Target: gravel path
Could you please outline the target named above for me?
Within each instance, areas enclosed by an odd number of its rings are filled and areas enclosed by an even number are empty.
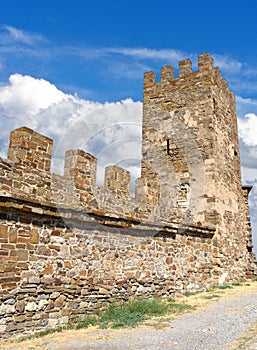
[[[40,348],[46,350],[131,350],[192,350],[221,350],[233,348],[230,343],[244,334],[254,322],[257,322],[257,292],[252,292],[244,295],[227,300],[213,302],[207,309],[189,314],[184,315],[170,322],[169,327],[161,330],[156,330],[144,328],[140,328],[132,330],[121,330],[117,331],[109,330],[97,330],[90,332],[84,330],[78,332],[74,338],[74,333],[66,333],[62,338],[62,334],[47,338],[42,338],[38,344],[34,347],[30,345],[29,349],[36,349]],[[256,338],[249,346],[241,349],[257,349],[257,345]],[[8,349],[23,349],[20,347],[12,346]]]
[[[75,339],[60,343],[52,342],[49,349],[74,350],[122,350],[135,349],[154,350],[226,350],[226,345],[241,336],[249,327],[253,322],[257,322],[257,293],[250,294],[241,296],[231,300],[220,301],[214,304],[208,309],[181,317],[171,322],[169,327],[163,330],[159,330],[137,329],[133,331],[116,334],[113,338],[108,339],[109,331],[101,332],[103,339],[100,335],[98,340]]]

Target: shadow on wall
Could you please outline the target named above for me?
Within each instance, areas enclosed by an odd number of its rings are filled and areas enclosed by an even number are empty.
[[[256,257],[257,255],[257,222],[253,220],[251,220],[252,229],[253,241],[253,251],[255,254]],[[252,219],[252,214],[251,217]]]

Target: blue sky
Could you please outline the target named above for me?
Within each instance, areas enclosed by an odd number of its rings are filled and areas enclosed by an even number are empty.
[[[75,0],[51,1],[10,0],[1,2],[0,25],[0,156],[6,157],[9,131],[24,124],[55,139],[56,170],[61,167],[61,158],[65,148],[83,147],[100,158],[99,164],[102,174],[104,165],[114,163],[121,165],[126,163],[136,178],[139,174],[138,165],[140,161],[140,136],[138,132],[141,121],[143,75],[145,71],[154,70],[158,72],[161,66],[172,64],[177,70],[177,63],[180,59],[191,58],[195,70],[198,54],[210,52],[236,96],[240,139],[243,180],[245,184],[257,183],[257,0],[233,1],[220,1],[187,0],[181,1],[163,0],[91,1]],[[257,243],[257,185],[251,194],[251,213]],[[78,131],[82,127],[91,135],[78,137]]]
[[[68,93],[77,92],[81,97],[99,101],[113,101],[130,97],[136,100],[142,98],[142,73],[148,69],[156,69],[170,61],[177,62],[177,58],[189,56],[193,58],[199,53],[208,52],[225,57],[227,66],[223,72],[230,80],[231,87],[243,93],[237,78],[246,79],[249,83],[244,89],[249,97],[257,93],[250,82],[255,83],[249,75],[251,70],[256,70],[255,66],[257,53],[256,36],[256,26],[257,4],[255,0],[239,1],[173,1],[169,0],[151,1],[140,0],[120,1],[85,1],[81,0],[69,1],[49,1],[9,0],[1,3],[1,36],[9,45],[1,48],[1,64],[5,66],[0,76],[2,82],[7,81],[9,75],[18,70],[20,74],[28,74],[51,81],[59,88]],[[17,35],[12,42],[8,36],[8,26],[24,31],[29,37],[27,41]],[[142,49],[153,50],[144,53]],[[237,73],[238,77],[231,75]]]

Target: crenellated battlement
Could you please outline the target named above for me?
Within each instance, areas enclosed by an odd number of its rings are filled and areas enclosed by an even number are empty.
[[[149,212],[148,206],[153,207],[152,201],[156,207],[159,203],[149,192],[147,188],[151,187],[151,181],[156,183],[156,179],[152,179],[148,178],[148,187],[140,189],[144,200],[137,200],[130,196],[130,172],[115,165],[106,167],[105,172],[104,187],[96,185],[97,160],[94,156],[82,150],[67,150],[65,154],[64,171],[64,175],[51,174],[50,171],[53,140],[26,127],[22,127],[10,132],[10,143],[8,154],[8,160],[0,159],[0,195],[20,199],[24,198],[33,202],[52,207],[63,208],[68,208],[72,210],[100,211],[108,215],[117,215],[118,212],[121,217],[126,217],[138,219],[142,216],[145,217],[144,212]]]
[[[214,67],[214,63],[212,57],[207,53],[198,56],[198,70],[193,73],[192,67],[192,63],[190,59],[185,59],[178,62],[178,68],[179,76],[177,77],[174,76],[174,67],[170,65],[165,66],[161,68],[161,78],[160,82],[157,82],[156,77],[156,73],[152,71],[144,73],[144,87],[146,88],[155,86],[156,84],[160,84],[166,82],[175,82],[181,78],[187,78],[185,77],[196,79],[203,76],[215,74],[220,74],[219,69]]]

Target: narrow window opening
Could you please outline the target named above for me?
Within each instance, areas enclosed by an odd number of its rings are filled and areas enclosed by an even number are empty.
[[[179,190],[177,203],[182,206],[187,206],[189,205],[190,197],[190,188],[189,184],[185,183],[183,184],[181,184]]]
[[[170,141],[171,140],[167,139],[167,155],[170,155]]]

